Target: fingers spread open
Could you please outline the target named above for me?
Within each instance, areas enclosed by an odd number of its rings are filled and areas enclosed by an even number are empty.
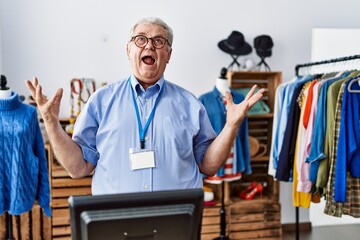
[[[34,100],[35,98],[35,94],[36,90],[30,80],[26,80],[25,82],[28,89],[29,89],[30,93]]]
[[[260,89],[256,94],[252,95],[250,99],[249,100],[249,106],[251,107],[262,98],[265,91],[265,89]]]
[[[249,100],[253,95],[257,87],[257,85],[253,85],[249,92],[247,94],[245,98],[245,100]]]

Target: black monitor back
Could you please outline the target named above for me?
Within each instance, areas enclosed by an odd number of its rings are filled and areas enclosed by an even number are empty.
[[[77,240],[114,239],[151,240],[150,239],[164,240],[169,239],[175,240],[178,239],[200,240],[203,205],[203,198],[204,194],[202,189],[186,189],[182,190],[174,190],[151,192],[87,196],[70,196],[69,201],[72,239]]]

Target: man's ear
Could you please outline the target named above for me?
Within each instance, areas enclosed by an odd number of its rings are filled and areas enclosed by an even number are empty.
[[[170,48],[168,55],[168,59],[167,63],[169,63],[171,56],[172,52],[172,48]]]
[[[129,43],[127,43],[126,47],[126,51],[128,58],[129,61],[130,59],[130,52]]]

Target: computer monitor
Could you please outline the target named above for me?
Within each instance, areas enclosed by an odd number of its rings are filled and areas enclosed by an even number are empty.
[[[120,194],[85,196],[69,196],[69,202],[71,229],[71,235],[73,240],[117,239],[136,240],[185,240],[196,240],[200,239],[204,196],[203,189],[185,189],[181,190],[174,190]]]

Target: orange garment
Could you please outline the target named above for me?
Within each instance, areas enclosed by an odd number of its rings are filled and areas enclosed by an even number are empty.
[[[310,84],[308,91],[308,95],[307,95],[305,107],[304,111],[303,122],[305,128],[307,128],[310,116],[311,109],[313,98],[313,88],[317,81],[318,80],[313,80]]]

